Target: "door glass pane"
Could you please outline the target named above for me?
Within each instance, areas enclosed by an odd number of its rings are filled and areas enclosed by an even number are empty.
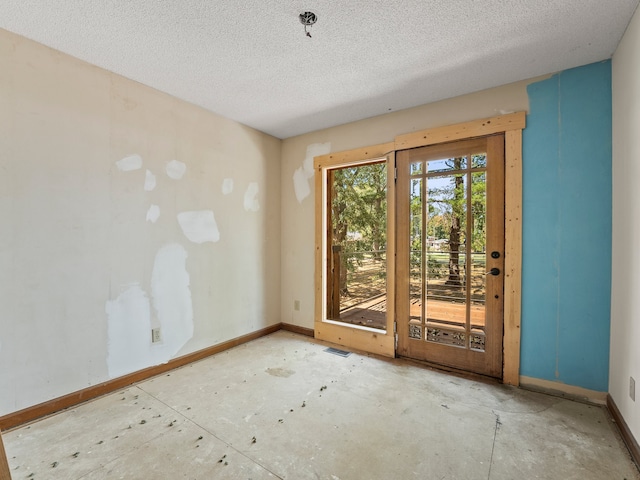
[[[485,343],[485,324],[486,314],[485,310],[487,269],[486,262],[486,171],[472,173],[471,198],[471,216],[472,220],[471,229],[471,293],[470,297],[471,303],[470,311],[471,317],[471,327],[470,348],[484,351]],[[486,165],[486,156],[477,158]]]
[[[410,318],[409,323],[409,337],[417,339],[423,339],[423,310],[422,312],[423,298],[424,261],[423,248],[423,209],[425,205],[423,201],[423,190],[427,180],[420,178],[414,178],[410,180],[411,184],[410,191],[410,221],[409,226],[410,230],[409,237],[410,244],[409,247],[410,251],[409,306]],[[422,171],[416,170],[416,174]]]
[[[444,172],[448,172],[456,170],[466,169],[467,165],[467,157],[458,157],[456,158],[452,158],[440,159],[432,160],[428,162],[428,172],[431,173]]]
[[[376,163],[331,170],[328,175],[329,183],[328,188],[330,203],[327,222],[330,227],[327,237],[327,319],[379,329],[386,329],[386,240],[387,181],[386,163]]]
[[[455,174],[428,178],[428,234],[433,240],[429,241],[426,248],[428,259],[426,322],[428,341],[443,343],[458,346],[466,346],[466,333],[467,261],[466,249],[467,243],[467,174]],[[448,163],[456,165],[464,165],[464,159],[454,159]]]

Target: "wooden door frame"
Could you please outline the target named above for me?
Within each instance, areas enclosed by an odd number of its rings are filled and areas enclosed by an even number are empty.
[[[389,166],[394,164],[395,151],[438,144],[501,133],[505,134],[505,241],[504,300],[503,382],[512,385],[519,385],[521,305],[522,217],[522,131],[525,127],[525,111],[447,126],[428,129],[397,136],[393,142],[315,157],[314,161],[315,177],[315,300],[314,331],[317,338],[348,347],[391,357],[395,356],[395,335],[392,316],[394,309],[388,303],[387,330],[377,332],[344,324],[329,323],[323,317],[324,292],[323,257],[323,239],[325,235],[326,175],[327,169],[386,157],[391,159]],[[388,252],[395,252],[395,185],[392,168],[388,168]],[[388,255],[387,301],[394,296],[395,255]]]
[[[387,165],[387,252],[395,251],[395,184],[394,169],[389,166],[394,164],[394,144],[392,142],[369,147],[316,157],[314,161],[315,177],[315,273],[314,337],[319,339],[356,349],[389,357],[395,357],[395,339],[393,329],[393,320],[388,313],[394,311],[394,293],[395,255],[387,255],[387,330],[379,330],[327,320],[324,315],[325,297],[325,274],[326,268],[323,252],[325,252],[326,227],[327,183],[327,171],[339,167],[363,164],[386,159]]]

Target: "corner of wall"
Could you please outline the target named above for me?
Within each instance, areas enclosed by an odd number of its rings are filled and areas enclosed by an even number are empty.
[[[609,391],[611,397],[636,444],[640,436],[640,395],[634,401],[631,397],[631,378],[640,381],[640,321],[640,296],[640,257],[637,252],[640,241],[640,222],[638,215],[640,207],[640,191],[637,183],[640,176],[640,67],[640,11],[636,11],[612,59],[613,123],[613,207],[612,246],[611,325]]]

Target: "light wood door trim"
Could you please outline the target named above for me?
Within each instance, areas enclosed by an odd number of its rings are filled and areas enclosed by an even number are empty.
[[[394,150],[394,142],[390,142],[372,146],[318,156],[314,158],[314,166],[316,173],[322,168],[335,167],[354,163],[383,158]]]
[[[525,112],[519,112],[510,114],[477,120],[464,123],[433,128],[395,137],[395,150],[400,150],[426,146],[483,136],[487,136],[514,130],[522,130],[525,126]]]
[[[386,287],[387,315],[387,332],[390,339],[393,352],[391,356],[395,356],[395,318],[396,306],[395,302],[396,270],[396,230],[397,226],[396,219],[396,153],[392,152],[387,155],[387,165],[388,169],[387,182],[387,283]]]
[[[522,130],[514,130],[505,133],[505,267],[504,306],[505,310],[504,319],[504,352],[503,383],[511,385],[519,385],[520,348],[521,332],[521,286],[522,238]]]
[[[354,326],[325,322],[315,322],[314,327],[314,338],[343,346],[348,348],[393,358],[395,353],[393,332],[388,329],[385,331],[374,332],[370,330],[364,330]]]
[[[526,125],[526,112],[517,112],[510,114],[477,120],[459,124],[433,128],[397,136],[393,142],[315,157],[315,196],[316,224],[315,279],[315,322],[321,321],[322,311],[322,239],[322,168],[360,159],[369,159],[380,158],[388,152],[505,132],[505,231],[504,324],[503,383],[519,386],[521,311],[522,220],[522,131]],[[387,335],[393,334],[387,329]],[[389,197],[396,194],[389,192]]]

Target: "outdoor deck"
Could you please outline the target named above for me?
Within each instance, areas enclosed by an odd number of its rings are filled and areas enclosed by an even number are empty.
[[[379,295],[341,311],[340,321],[347,323],[381,329],[386,329],[386,295]],[[465,322],[466,308],[465,304],[428,299],[427,304],[427,320],[430,325],[448,327],[463,327]],[[472,327],[483,328],[485,323],[485,307],[481,305],[471,305],[471,321]],[[412,302],[410,309],[410,317],[419,319],[421,315],[421,300],[417,299]]]
[[[340,259],[340,249],[334,252],[335,269],[340,270],[343,261],[351,264],[344,289],[339,286],[340,274],[333,276],[332,291],[336,292],[334,298],[339,298],[339,308],[336,303],[331,311],[340,311],[340,318],[335,320],[355,325],[359,325],[384,330],[386,326],[387,298],[385,293],[386,287],[386,252],[382,251],[373,252],[363,251],[341,255],[346,258]],[[427,302],[425,315],[428,327],[447,329],[451,331],[464,330],[466,317],[465,286],[448,285],[449,269],[447,252],[430,252],[428,261],[429,275],[426,291]],[[483,330],[485,322],[485,308],[483,304],[485,289],[485,273],[484,254],[475,254],[477,258],[467,276],[463,267],[462,283],[468,277],[472,303],[470,310],[472,328]],[[410,310],[411,324],[420,326],[422,315],[422,299],[414,298],[411,302]],[[413,264],[411,279],[411,295],[419,297],[420,273]]]

